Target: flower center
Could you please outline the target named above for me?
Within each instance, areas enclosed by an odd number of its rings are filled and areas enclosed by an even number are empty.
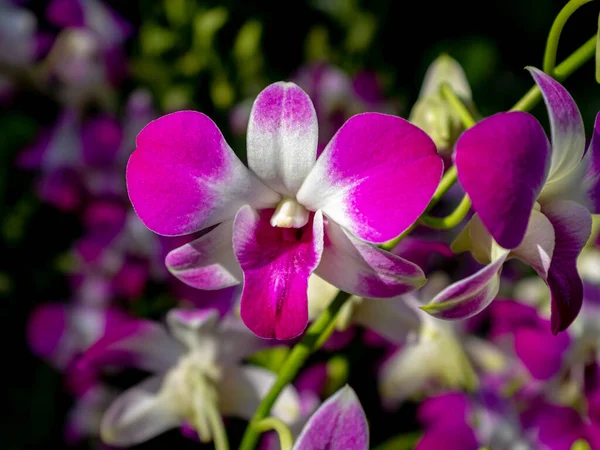
[[[309,217],[309,211],[295,200],[291,198],[284,198],[279,202],[273,215],[270,220],[270,224],[274,227],[289,228],[301,228],[308,223]]]
[[[198,431],[201,441],[209,443],[212,439],[213,432],[208,415],[210,408],[217,408],[218,400],[217,385],[222,375],[222,368],[217,362],[214,354],[209,351],[192,351],[180,359],[177,365],[167,373],[161,392],[173,410],[182,418],[189,421]]]

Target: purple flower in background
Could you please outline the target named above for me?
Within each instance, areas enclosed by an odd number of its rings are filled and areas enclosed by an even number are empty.
[[[49,362],[52,366],[62,371],[68,370],[75,359],[104,335],[121,326],[133,320],[130,316],[116,308],[101,309],[79,304],[47,303],[38,306],[29,317],[27,328],[27,337],[28,343],[33,353]]]
[[[557,374],[563,365],[571,342],[569,334],[565,333],[556,336],[551,333],[548,320],[540,317],[537,311],[534,307],[514,301],[508,300],[504,301],[496,301],[490,308],[490,317],[491,321],[490,338],[500,345],[512,344],[512,349],[532,377],[537,380],[548,380]]]
[[[302,333],[308,321],[307,294],[308,278],[313,271],[332,284],[347,292],[370,297],[392,297],[423,285],[424,276],[419,267],[365,242],[382,243],[398,235],[415,221],[426,207],[441,178],[442,163],[433,143],[422,131],[400,118],[376,113],[357,115],[346,122],[316,160],[318,125],[314,109],[307,94],[292,83],[274,83],[261,92],[253,105],[248,132],[248,170],[235,155],[214,123],[202,113],[187,111],[170,114],[150,123],[139,135],[127,169],[127,183],[131,201],[138,215],[151,230],[164,235],[182,235],[208,229],[200,238],[170,253],[165,260],[170,271],[184,282],[201,289],[218,289],[244,282],[241,303],[241,314],[245,324],[257,335],[267,338],[289,339]]]
[[[294,445],[292,450],[309,450],[325,448],[352,450],[367,450],[369,446],[369,430],[364,411],[353,389],[346,385],[323,403],[308,421]]]
[[[154,374],[149,378],[122,393],[107,409],[102,420],[101,435],[106,443],[122,446],[128,446],[143,442],[168,430],[187,423],[193,426],[204,443],[212,440],[214,429],[214,414],[230,415],[250,419],[255,409],[276,378],[275,374],[259,367],[243,366],[239,362],[260,348],[265,343],[248,332],[238,319],[228,317],[219,322],[217,310],[193,310],[173,309],[168,314],[167,321],[170,334],[161,326],[149,321],[140,320],[105,336],[89,349],[78,364],[79,371],[94,372],[106,366],[136,367]],[[291,424],[300,417],[300,405],[296,391],[288,386],[274,405],[273,413]]]
[[[106,46],[112,46],[122,44],[133,32],[132,26],[100,0],[51,0],[47,6],[46,15],[49,21],[55,25],[64,28],[87,28],[95,34],[100,42]]]
[[[522,112],[500,113],[485,119],[464,133],[457,143],[455,157],[459,180],[472,201],[476,214],[455,241],[452,249],[458,252],[469,250],[478,262],[487,265],[473,275],[450,286],[433,299],[425,310],[438,317],[449,319],[469,317],[481,311],[491,302],[498,292],[502,265],[508,258],[516,257],[530,265],[546,281],[552,296],[551,330],[554,334],[564,330],[572,323],[581,308],[583,292],[582,283],[576,267],[576,259],[590,236],[591,216],[587,208],[589,189],[595,180],[582,181],[589,164],[588,159],[582,160],[586,154],[584,129],[580,113],[572,98],[562,85],[539,70],[531,68],[530,72],[543,94],[549,114],[552,133],[552,147],[539,122],[530,114]],[[594,157],[599,151],[598,139],[594,139],[587,157]]]

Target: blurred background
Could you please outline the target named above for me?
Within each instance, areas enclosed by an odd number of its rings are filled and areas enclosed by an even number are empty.
[[[419,2],[340,0],[315,0],[306,2],[157,0],[0,0],[0,287],[4,360],[2,367],[4,411],[0,432],[3,449],[72,448],[99,448],[97,440],[89,439],[77,426],[77,385],[83,380],[68,380],[68,369],[74,358],[96,339],[110,318],[131,315],[158,319],[174,304],[198,302],[197,294],[174,280],[163,268],[165,252],[182,242],[175,239],[160,239],[145,229],[131,212],[124,185],[125,164],[134,147],[135,135],[150,120],[168,112],[191,108],[208,114],[218,125],[235,151],[244,158],[246,124],[252,100],[270,82],[293,79],[310,93],[319,114],[323,144],[350,115],[363,111],[384,111],[406,117],[417,98],[426,67],[442,52],[459,60],[473,89],[473,100],[482,116],[509,109],[533,84],[524,66],[541,66],[547,32],[565,1],[534,0]],[[381,412],[369,369],[381,355],[354,342],[343,349],[348,373],[371,421],[372,445],[405,431],[409,435],[419,429],[413,402],[393,412]],[[565,83],[578,104],[588,128],[600,106],[600,89],[595,85],[593,63],[588,63]],[[558,61],[588,40],[597,29],[597,16],[585,7],[568,22],[560,43]],[[200,445],[173,431],[138,448],[193,448]],[[230,421],[232,435],[243,431],[243,422]],[[545,111],[539,106],[534,112],[546,124]],[[114,382],[128,385],[132,381],[125,377]],[[330,356],[315,355],[314,360],[330,360]]]

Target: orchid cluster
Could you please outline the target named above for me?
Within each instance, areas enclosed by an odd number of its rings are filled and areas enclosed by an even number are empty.
[[[74,446],[88,440],[101,449],[130,447],[176,433],[189,443],[228,450],[235,441],[241,450],[381,449],[600,449],[600,139],[600,112],[588,129],[565,79],[595,54],[596,36],[564,63],[554,67],[561,20],[585,2],[571,0],[550,33],[543,70],[527,67],[535,86],[513,109],[481,118],[465,71],[457,61],[444,53],[429,65],[419,95],[406,120],[400,116],[402,102],[386,97],[383,81],[374,70],[355,70],[352,75],[325,61],[311,62],[290,73],[289,81],[257,84],[259,67],[226,118],[191,109],[171,108],[187,102],[157,100],[155,88],[135,87],[137,69],[127,65],[127,46],[136,38],[134,26],[101,0],[52,0],[37,17],[22,1],[0,1],[0,103],[10,105],[27,89],[52,98],[58,112],[16,156],[15,165],[31,176],[38,199],[76,223],[81,232],[57,263],[70,289],[65,302],[46,298],[30,313],[26,333],[30,350],[57,371],[75,401],[65,421],[65,442]],[[227,19],[216,7],[194,23],[195,34],[210,40]],[[156,56],[178,45],[165,37],[165,51],[147,45],[158,25],[142,31],[145,49]],[[403,425],[385,426],[409,406],[416,432]],[[529,110],[542,99],[548,119],[548,131]],[[182,30],[189,25],[168,1],[168,18]],[[249,39],[261,26],[253,22],[239,33]],[[186,60],[182,64],[195,74],[202,70]],[[229,103],[212,100],[217,111]]]

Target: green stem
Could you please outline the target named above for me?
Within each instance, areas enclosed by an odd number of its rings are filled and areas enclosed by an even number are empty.
[[[553,76],[559,81],[563,81],[585,63],[593,57],[596,49],[596,43],[597,37],[595,35],[580,47],[555,68]],[[541,100],[542,96],[538,87],[534,85],[511,109],[511,111],[529,111]]]
[[[254,428],[260,433],[272,430],[276,431],[279,437],[281,450],[291,450],[293,443],[293,437],[291,432],[289,428],[281,419],[274,417],[269,417],[262,420],[256,424]]]
[[[563,8],[556,17],[549,33],[544,54],[543,67],[543,71],[550,75],[554,74],[556,58],[560,37],[563,29],[568,20],[575,11],[585,4],[592,0],[570,0]]]
[[[282,391],[295,377],[300,369],[311,354],[321,347],[334,330],[336,318],[340,310],[349,296],[349,294],[340,291],[328,307],[312,324],[301,341],[294,346],[281,368],[277,379],[258,407],[248,427],[247,427],[240,446],[240,450],[250,450],[254,449],[261,433],[256,428],[257,424],[269,415],[273,405]]]
[[[465,195],[460,203],[452,213],[444,217],[434,217],[424,214],[419,220],[420,223],[430,228],[439,229],[450,229],[455,227],[460,224],[467,214],[471,206],[471,202],[468,196]]]
[[[446,100],[458,115],[462,122],[465,128],[469,128],[475,125],[476,121],[468,109],[461,100],[455,93],[449,84],[443,83],[440,89],[441,93]]]
[[[205,408],[211,428],[213,434],[213,438],[215,445],[215,450],[229,450],[229,446],[227,434],[223,422],[222,417],[215,403],[211,402],[207,402]]]

